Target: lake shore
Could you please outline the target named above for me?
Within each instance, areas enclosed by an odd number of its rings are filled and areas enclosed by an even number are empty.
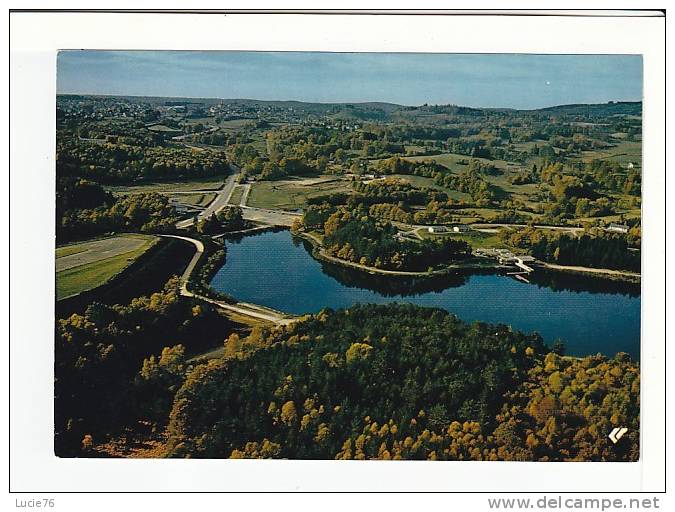
[[[411,277],[430,277],[449,274],[457,271],[470,270],[491,270],[500,271],[513,269],[513,265],[504,265],[492,260],[482,261],[476,257],[468,261],[445,266],[444,268],[431,271],[401,271],[381,269],[345,260],[326,253],[320,239],[308,232],[291,233],[310,242],[313,248],[312,255],[317,259],[345,267],[353,268],[371,274]],[[551,271],[592,276],[598,278],[631,283],[639,283],[642,274],[619,270],[594,268],[589,267],[560,265],[537,261],[536,266]]]
[[[512,266],[504,265],[491,261],[482,261],[477,258],[473,258],[469,261],[445,266],[444,268],[431,271],[402,271],[382,269],[360,264],[335,257],[326,253],[320,240],[312,234],[306,232],[292,233],[310,242],[313,248],[312,255],[317,259],[338,265],[355,269],[372,274],[407,277],[430,277],[450,274],[454,272],[466,270],[507,270],[512,269]]]
[[[464,320],[502,323],[530,333],[538,332],[548,344],[560,338],[566,343],[568,355],[582,356],[599,352],[610,354],[623,350],[638,358],[640,286],[594,277],[538,269],[528,277],[529,283],[513,278],[507,271],[491,268],[451,271],[431,278],[368,272],[320,258],[313,254],[313,244],[305,238],[292,235],[288,229],[244,236],[241,240],[227,241],[227,261],[209,283],[212,288],[248,304],[257,304],[291,315],[317,313],[324,309],[348,308],[355,304],[402,302],[446,310]],[[495,260],[483,258],[494,267]],[[320,234],[310,233],[320,240]]]
[[[537,262],[537,265],[550,271],[560,272],[570,274],[574,274],[585,275],[609,280],[627,282],[636,284],[641,282],[641,274],[627,271],[576,266],[560,265],[543,262]]]

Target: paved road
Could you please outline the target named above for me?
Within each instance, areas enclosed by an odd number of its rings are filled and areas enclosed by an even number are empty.
[[[232,304],[220,301],[191,292],[187,286],[191,275],[197,263],[204,251],[204,244],[199,240],[187,237],[175,235],[161,235],[161,236],[179,239],[192,243],[197,250],[180,278],[181,286],[180,293],[184,296],[194,298],[208,302],[220,308],[243,315],[267,321],[281,325],[287,325],[298,320],[298,317],[287,317],[280,313],[257,305],[245,303],[238,303]]]
[[[240,170],[234,164],[230,164],[232,174],[227,177],[222,188],[216,192],[216,198],[200,213],[196,217],[200,219],[206,218],[226,207],[234,190]],[[177,223],[176,228],[183,229],[192,226],[195,222],[195,216]]]
[[[524,228],[529,226],[525,224],[499,223],[491,224],[489,223],[477,223],[471,225],[472,229],[488,229],[496,227],[503,227]],[[583,227],[566,226],[534,225],[533,227],[538,229],[542,229],[560,231],[568,231],[574,233],[581,232],[585,231]]]
[[[188,290],[187,285],[191,274],[204,251],[204,245],[200,240],[176,235],[161,235],[161,236],[183,240],[191,243],[196,247],[196,251],[182,275],[180,279],[181,285],[181,294],[190,297],[196,296]]]
[[[116,236],[109,238],[76,244],[68,247],[83,249],[80,252],[56,258],[56,272],[58,272],[72,268],[134,251],[139,248],[148,243],[149,238],[134,237],[128,236]]]

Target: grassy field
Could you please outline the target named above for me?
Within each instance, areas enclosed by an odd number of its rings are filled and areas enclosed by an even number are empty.
[[[582,160],[586,162],[598,159],[614,161],[626,166],[630,163],[641,165],[642,157],[642,143],[639,141],[633,141],[621,140],[616,146],[609,148],[582,152]]]
[[[505,247],[504,243],[499,240],[499,233],[488,233],[476,231],[471,231],[463,233],[445,233],[433,234],[424,229],[420,229],[418,232],[423,238],[433,239],[443,237],[450,237],[457,240],[462,240],[467,242],[474,248],[496,248]]]
[[[178,199],[180,203],[204,207],[208,206],[216,197],[216,193],[197,193],[193,194],[177,194],[170,197]]]
[[[461,200],[470,201],[471,198],[469,194],[464,193],[451,189],[437,185],[432,178],[413,175],[401,175],[395,174],[391,177],[395,177],[407,182],[416,187],[421,188],[425,187],[444,192],[449,196],[447,197],[457,200]]]
[[[426,162],[434,161],[439,164],[444,166],[454,172],[459,172],[463,169],[468,168],[468,162],[472,159],[469,156],[451,153],[444,153],[436,155],[406,157],[405,158],[412,161],[428,161]],[[463,164],[459,162],[467,162],[467,166]]]
[[[484,175],[485,180],[502,190],[508,195],[521,200],[526,200],[527,196],[533,194],[537,191],[537,186],[533,184],[517,185],[510,183],[509,178],[519,173],[524,169],[522,165],[508,162],[501,160],[489,160],[482,158],[474,158],[463,155],[451,153],[444,153],[439,155],[406,157],[406,159],[413,161],[433,161],[446,167],[452,172],[458,174],[464,170],[468,169],[468,163],[473,159],[492,165],[501,171],[503,174],[495,175]],[[439,188],[439,189],[450,193],[449,189]],[[455,196],[460,193],[454,192]],[[459,162],[468,162],[466,164]],[[465,198],[469,196],[464,195]]]
[[[229,204],[234,205],[239,205],[241,201],[245,188],[242,186],[236,186],[234,189],[232,194],[230,198]]]
[[[127,234],[73,244],[56,249],[56,259],[92,251],[88,262],[83,264],[62,270],[56,273],[56,299],[60,300],[97,287],[103,284],[123,270],[158,241],[158,237],[142,235],[125,235]],[[116,244],[128,245],[131,238],[135,241],[140,239],[142,243],[137,245],[131,250],[110,256],[106,254],[114,250]],[[102,241],[109,242],[104,245],[100,244]]]
[[[87,251],[87,247],[82,244],[75,244],[71,245],[68,245],[60,247],[56,249],[56,259],[77,254]]]
[[[228,120],[223,121],[216,126],[226,129],[240,129],[245,127],[249,127],[254,125],[256,121],[255,119],[234,119]]]
[[[256,182],[252,186],[247,205],[252,207],[278,209],[295,210],[304,206],[308,198],[340,192],[348,192],[352,190],[351,182],[331,175],[327,175],[316,179],[301,180],[267,181]]]
[[[153,125],[148,128],[148,130],[155,132],[177,133],[181,133],[181,130],[174,129],[164,125]]]
[[[145,182],[126,186],[106,186],[105,189],[116,195],[155,192],[162,193],[210,190],[218,190],[223,184],[224,176],[222,177],[214,177],[191,179],[176,181]]]

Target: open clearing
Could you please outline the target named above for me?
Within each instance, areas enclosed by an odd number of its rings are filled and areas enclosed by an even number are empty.
[[[582,151],[582,161],[603,160],[610,160],[615,161],[622,165],[626,166],[630,163],[640,166],[642,159],[642,143],[639,141],[633,141],[621,140],[616,146],[609,148],[590,151]]]
[[[470,201],[471,199],[470,195],[462,192],[445,187],[436,184],[433,178],[413,175],[394,174],[390,176],[408,182],[413,186],[419,188],[428,188],[441,191],[446,193],[448,197],[457,200],[461,200]]]
[[[340,192],[348,192],[352,190],[350,181],[331,175],[326,175],[321,177],[295,180],[265,181],[253,183],[247,203],[248,206],[260,208],[295,210],[303,207],[308,199],[313,197]]]
[[[159,240],[153,236],[126,234],[73,244],[56,249],[56,289],[57,301],[100,286],[124,269]]]
[[[165,181],[149,182],[145,182],[127,186],[106,186],[105,189],[117,195],[122,194],[130,194],[156,192],[161,193],[204,191],[215,191],[223,186],[224,176],[215,176],[205,178]]]
[[[184,194],[180,194],[170,195],[170,197],[177,199],[178,203],[189,205],[201,207],[206,207],[215,199],[216,195],[215,193],[205,192],[207,193]]]
[[[493,230],[497,232],[486,232],[474,230],[472,231],[461,233],[453,233],[455,232],[433,234],[428,232],[428,230],[422,228],[417,231],[423,238],[432,239],[446,237],[467,242],[471,244],[473,248],[484,248],[505,247],[505,244],[501,240],[499,234],[499,230]]]
[[[148,128],[149,131],[157,132],[174,133],[181,133],[181,130],[172,128],[164,125],[158,124],[157,125],[153,125],[149,127]]]

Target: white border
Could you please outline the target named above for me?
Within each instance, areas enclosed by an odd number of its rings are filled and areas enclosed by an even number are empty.
[[[11,15],[11,104],[10,144],[11,152],[11,365],[11,489],[15,491],[114,491],[339,490],[546,491],[658,491],[664,489],[664,297],[663,269],[665,265],[664,144],[664,18],[443,16],[247,15],[16,13]],[[53,456],[53,222],[55,94],[55,49],[166,49],[511,53],[622,53],[643,55],[644,73],[643,247],[645,262],[643,270],[642,417],[642,459],[636,463],[459,463],[294,461],[90,460],[59,459]]]

